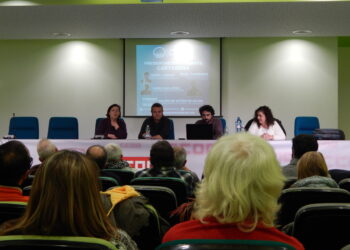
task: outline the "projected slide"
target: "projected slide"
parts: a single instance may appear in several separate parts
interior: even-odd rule
[[[214,50],[212,45],[195,40],[189,39],[181,39],[164,43],[144,44],[135,44],[135,53],[135,94],[130,96],[135,96],[134,103],[135,111],[135,116],[146,116],[150,115],[150,108],[153,103],[158,102],[164,106],[164,114],[170,116],[198,116],[198,108],[205,104],[216,105],[219,109],[220,84],[218,64],[219,58],[213,55],[219,54]]]

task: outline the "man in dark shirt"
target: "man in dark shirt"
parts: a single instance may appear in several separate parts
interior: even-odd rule
[[[223,129],[222,124],[220,119],[214,117],[215,112],[212,106],[210,105],[205,105],[199,108],[199,112],[201,116],[202,119],[197,121],[196,120],[196,124],[212,124],[213,128],[213,139],[217,139],[223,135]]]
[[[318,144],[317,140],[313,135],[301,134],[299,135],[294,137],[292,141],[292,158],[290,163],[282,168],[282,173],[288,178],[297,177],[297,163],[304,153],[312,151],[317,151],[318,149]]]
[[[163,106],[159,103],[154,103],[151,108],[151,110],[152,116],[145,119],[140,130],[138,137],[140,139],[145,139],[146,133],[146,128],[148,124],[150,131],[150,139],[167,139],[169,135],[169,131],[170,121],[167,117],[163,116]]]
[[[181,172],[176,169],[174,165],[174,151],[172,147],[168,141],[159,141],[152,145],[150,152],[150,160],[152,167],[147,169],[142,170],[136,173],[134,177],[172,177],[181,179],[185,182],[188,196],[193,196],[194,190],[199,179],[195,180],[191,173],[185,171]]]

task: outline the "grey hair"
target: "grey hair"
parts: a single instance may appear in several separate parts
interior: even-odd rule
[[[49,157],[56,152],[57,152],[57,148],[50,140],[46,139],[42,139],[38,142],[37,147],[37,151],[39,158],[40,161],[43,162],[45,160]]]
[[[105,144],[105,149],[107,152],[107,161],[115,160],[119,161],[121,158],[122,154],[122,150],[120,146],[118,144],[114,143],[110,143],[106,145]]]
[[[177,169],[181,169],[184,165],[186,161],[187,157],[187,153],[185,149],[186,148],[184,148],[180,146],[175,146],[173,147],[174,151],[174,165]]]

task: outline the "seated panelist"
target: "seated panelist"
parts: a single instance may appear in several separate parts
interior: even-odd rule
[[[201,116],[202,119],[197,121],[196,120],[196,124],[212,124],[213,128],[213,139],[217,139],[221,136],[223,135],[223,130],[222,123],[220,119],[214,117],[215,112],[212,106],[210,105],[204,105],[199,108],[199,112]]]
[[[248,129],[247,127],[248,132],[254,135],[259,136],[266,140],[285,140],[286,136],[282,128],[277,119],[274,118],[271,109],[267,106],[262,106],[255,110],[255,114],[253,120],[253,121],[249,127]]]
[[[127,130],[126,125],[123,119],[120,118],[120,113],[121,115],[120,108],[121,110],[120,105],[116,104],[113,104],[108,107],[107,114],[106,113],[107,118],[106,118],[99,123],[96,132],[97,135],[104,135],[105,140],[106,139],[126,139],[127,137]]]
[[[163,108],[162,104],[158,103],[154,103],[151,108],[151,114],[153,115],[145,119],[141,127],[138,137],[140,139],[167,139],[169,135],[169,130],[170,122],[169,118],[165,117],[163,114]],[[147,126],[149,127],[149,131],[150,135],[149,138],[145,138],[148,136],[146,132]]]

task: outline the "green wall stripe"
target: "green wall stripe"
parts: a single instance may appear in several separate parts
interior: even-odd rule
[[[338,37],[338,47],[350,47],[350,37]]]

